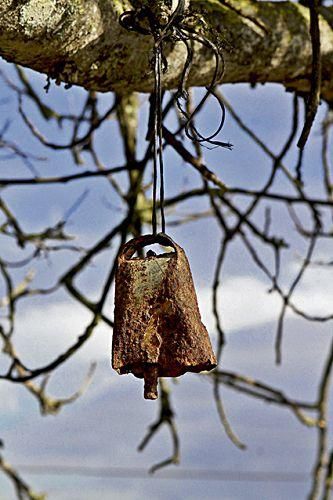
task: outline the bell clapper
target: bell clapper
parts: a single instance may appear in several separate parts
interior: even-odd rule
[[[154,365],[148,365],[144,372],[144,398],[154,400],[158,398],[158,392],[157,388],[158,380],[158,366]]]

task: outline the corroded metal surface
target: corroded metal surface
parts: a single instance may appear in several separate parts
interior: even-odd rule
[[[196,372],[213,369],[217,364],[206,328],[202,324],[190,268],[184,251],[168,236],[160,234],[156,236],[148,235],[133,239],[123,246],[119,255],[116,275],[115,304],[115,322],[112,351],[112,366],[121,374],[132,373],[137,377],[145,379],[145,399],[157,399],[157,379],[162,376],[177,377],[189,371]],[[155,243],[173,247],[173,252],[143,257],[132,258],[137,250]]]

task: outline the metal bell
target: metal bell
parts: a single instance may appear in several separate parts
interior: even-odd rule
[[[115,304],[114,327],[112,350],[112,366],[120,374],[132,373],[145,381],[144,394],[145,399],[154,399],[158,398],[157,387],[158,377],[177,377],[187,372],[197,372],[213,369],[216,365],[216,360],[206,328],[202,323],[189,264],[183,249],[179,246],[167,235],[161,233],[156,235],[146,235],[131,240],[122,247],[118,256],[115,284]],[[173,248],[172,252],[157,255],[153,252],[148,252],[146,257],[131,257],[144,247],[156,243]]]

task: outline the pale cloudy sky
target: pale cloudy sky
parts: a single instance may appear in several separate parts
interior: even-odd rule
[[[84,377],[92,361],[98,361],[97,370],[90,388],[82,399],[67,407],[56,417],[40,417],[36,402],[21,388],[4,382],[0,384],[1,424],[0,436],[5,442],[6,457],[14,464],[39,464],[83,466],[147,468],[168,455],[170,447],[167,430],[163,430],[140,455],[136,449],[148,426],[157,416],[158,404],[142,399],[142,381],[130,376],[119,376],[110,369],[110,330],[102,324],[90,340],[70,362],[56,373],[50,384],[50,391],[57,396],[70,395]],[[315,431],[301,426],[292,413],[222,388],[226,410],[235,431],[248,447],[246,451],[239,451],[227,439],[217,417],[210,382],[204,377],[186,375],[172,385],[172,400],[176,411],[181,443],[181,463],[177,470],[190,469],[254,472],[309,473],[315,457]],[[316,385],[332,331],[331,324],[318,325],[305,323],[291,315],[287,316],[281,368],[274,365],[274,338],[277,316],[281,303],[277,294],[267,294],[269,284],[251,263],[237,242],[229,256],[219,297],[219,306],[228,341],[223,358],[224,368],[255,377],[284,390],[289,396],[311,400],[316,397]],[[197,499],[206,498],[226,500],[304,498],[309,487],[308,479],[296,483],[278,482],[221,481],[147,478],[98,478],[71,476],[32,475],[23,472],[37,491],[48,491],[50,500],[142,500]],[[89,322],[90,314],[63,294],[20,304],[16,333],[18,347],[28,365],[44,364],[73,342]],[[290,115],[290,99],[278,87],[262,88],[255,94],[243,85],[238,87],[228,86],[225,91],[248,121],[276,152],[282,143]],[[213,271],[213,259],[219,243],[215,225],[207,221],[169,230],[188,253],[195,279],[202,316],[214,343],[216,339],[214,321],[211,311],[209,286]],[[20,216],[26,230],[35,230],[61,217],[75,198],[84,191],[86,183],[59,188],[51,186],[46,196],[40,188],[33,191],[25,189],[8,190],[4,193],[14,212]],[[208,152],[208,158],[220,176],[232,185],[243,182],[257,186],[268,165],[255,147],[247,142],[228,117],[224,137],[236,145],[233,152]],[[106,208],[103,199],[113,200],[110,190],[101,180],[91,181],[89,195],[69,226],[88,247],[119,219],[120,213]],[[333,285],[332,271],[313,268],[302,282],[295,296],[296,303],[314,314],[328,313],[332,308]],[[13,132],[25,147],[33,144],[37,152],[49,156],[49,162],[39,169],[46,174],[76,171],[64,153],[51,154],[36,145],[16,119]],[[199,182],[196,174],[188,167],[179,174],[181,166],[169,151],[167,178],[168,195]],[[115,165],[123,163],[114,123],[110,123],[99,139],[104,160]],[[51,276],[62,272],[75,257],[56,255],[51,263],[42,260],[36,266],[36,284],[41,286],[49,282]],[[102,255],[78,283],[94,296],[110,263],[110,255]],[[83,93],[78,89],[65,93],[52,87],[50,94],[59,107],[74,109]],[[314,161],[319,149],[319,141],[314,133],[312,149],[307,158],[307,174],[316,188],[316,170]],[[288,253],[283,278],[286,285],[301,262],[294,250]],[[11,485],[0,474],[0,500],[14,499]],[[288,232],[284,216],[274,207],[278,230]],[[214,108],[210,104],[202,124],[207,126],[214,115]],[[327,243],[321,249],[321,257],[331,259],[332,249]],[[14,259],[18,257],[17,250],[4,243],[3,250]],[[33,80],[39,92],[45,82],[34,75]],[[14,165],[22,175],[28,174],[22,166]],[[4,165],[2,174],[9,174],[11,166]],[[181,210],[193,210],[194,204],[187,204]],[[299,251],[303,244],[292,238]],[[195,201],[195,209],[202,208],[201,201]],[[109,299],[109,311],[113,306],[112,293]],[[8,107],[15,113],[15,100]],[[112,151],[108,148],[112,136]]]

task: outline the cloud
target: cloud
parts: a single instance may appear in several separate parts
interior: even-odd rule
[[[224,284],[220,288],[218,304],[222,322],[225,328],[230,332],[262,325],[275,319],[281,302],[276,294],[267,294],[267,285],[259,280],[248,276],[242,276],[226,280]],[[212,315],[211,302],[211,289],[204,289],[199,291],[198,298],[203,319],[209,330],[214,330],[214,319]]]
[[[8,414],[11,416],[15,413],[16,413],[19,408],[19,392],[8,383],[1,383],[0,386],[0,399],[1,401],[5,401],[6,407],[6,414]]]
[[[333,294],[333,269],[328,267],[316,267],[318,266],[308,269],[302,281],[296,290],[294,300],[298,307],[303,309],[313,315],[327,315],[333,313],[333,304],[332,300]],[[292,267],[293,273],[295,273],[295,266]],[[328,262],[329,258],[324,259]],[[299,268],[299,263],[298,265],[297,271]]]
[[[61,353],[74,343],[83,332],[91,320],[91,314],[87,309],[71,300],[61,302],[50,303],[43,305],[35,305],[24,310],[18,319],[17,328],[15,335],[19,352],[31,363],[35,365],[49,361],[56,355]],[[112,330],[105,325],[101,324],[96,329],[92,336],[83,347],[76,355],[81,361],[96,360],[105,356],[105,350],[110,348],[111,336]]]
[[[258,327],[276,320],[282,305],[281,299],[276,292],[268,293],[269,286],[267,282],[250,276],[240,276],[233,278],[228,278],[220,287],[218,303],[222,324],[228,332],[233,332]],[[303,280],[297,288],[293,297],[293,302],[300,308],[312,315],[325,315],[333,313],[333,305],[332,301],[333,291],[333,280],[331,274],[325,269],[313,269],[308,271]],[[211,289],[205,288],[198,291],[198,299],[203,320],[209,329],[213,332],[215,323],[212,313],[211,298]],[[294,316],[290,311],[288,317]],[[294,279],[290,276],[290,282]]]

